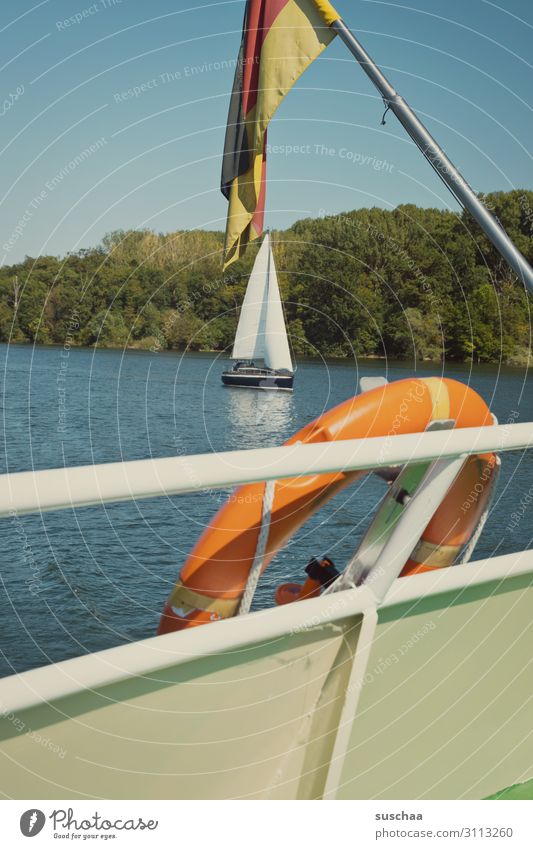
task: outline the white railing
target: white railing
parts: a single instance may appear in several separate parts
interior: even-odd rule
[[[49,703],[85,689],[93,691],[109,684],[135,676],[150,676],[169,665],[178,666],[199,659],[223,653],[238,653],[252,643],[275,643],[279,638],[328,623],[335,623],[373,610],[375,601],[368,588],[360,587],[354,590],[347,590],[336,598],[327,595],[308,600],[303,604],[290,604],[224,620],[208,627],[195,628],[141,640],[10,676],[0,681],[0,701],[3,714],[24,710],[40,703]],[[468,565],[417,575],[395,582],[385,601],[385,607],[414,603],[422,597],[426,599],[452,592],[464,592],[466,588],[483,584],[499,583],[505,580],[533,574],[533,551],[525,551],[473,562]]]
[[[533,422],[412,434],[258,449],[63,468],[50,470],[22,472],[0,475],[0,517],[129,500],[175,495],[262,481],[343,471],[368,470],[436,459],[452,459],[478,453],[507,451],[525,449],[533,446]]]

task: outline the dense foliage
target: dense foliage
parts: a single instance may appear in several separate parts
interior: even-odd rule
[[[299,221],[286,231],[273,233],[279,277],[294,352],[344,357],[353,355],[456,360],[527,362],[530,348],[530,304],[522,286],[470,218],[445,211],[405,205],[393,210],[363,209],[334,216]],[[222,233],[191,230],[164,235],[132,231],[110,233],[97,249],[84,250],[61,259],[50,256],[31,258],[0,270],[0,341],[165,349],[221,350],[231,346],[240,305],[255,254],[254,247],[223,276],[221,260]],[[482,197],[524,254],[533,263],[533,192],[519,190]]]

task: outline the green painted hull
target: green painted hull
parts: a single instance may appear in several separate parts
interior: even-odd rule
[[[516,784],[491,796],[487,797],[490,800],[510,800],[533,801],[533,779],[525,783]]]
[[[350,673],[360,650],[363,613],[361,591],[353,590],[126,646],[0,681],[3,714],[0,718],[0,793],[12,799],[99,798],[143,799],[248,798],[308,799],[325,797],[340,730],[346,733],[334,794],[345,799],[451,799],[532,798],[533,781],[517,789],[516,781],[531,773],[533,750],[530,673],[533,571],[520,571],[510,556],[490,580],[490,565],[483,563],[398,580],[380,611],[353,711],[340,725],[353,692]],[[295,616],[303,621],[293,628]]]

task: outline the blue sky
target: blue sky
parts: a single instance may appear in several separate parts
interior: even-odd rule
[[[43,0],[3,0],[0,9],[0,37],[2,41],[1,174],[0,228],[3,261],[10,264],[26,255],[59,254],[96,244],[109,230],[148,227],[158,231],[200,227],[223,229],[227,206],[219,191],[222,143],[244,8],[242,0],[206,3],[178,0]],[[339,0],[336,7],[399,91],[415,109],[477,191],[533,188],[533,168],[528,148],[533,137],[531,47],[533,32],[533,7],[530,0],[412,0],[405,3],[380,0]],[[271,127],[266,220],[270,227],[285,227],[298,218],[374,205],[390,208],[402,203],[455,208],[453,200],[391,115],[381,127],[382,105],[376,92],[340,42],[333,44],[307,72],[282,104]],[[68,164],[87,149],[76,168]]]

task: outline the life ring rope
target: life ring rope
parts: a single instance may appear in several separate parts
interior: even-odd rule
[[[275,480],[270,480],[265,483],[265,488],[263,499],[261,525],[254,560],[247,581],[237,615],[243,615],[250,611],[254,595],[261,575],[270,529],[276,482]]]

